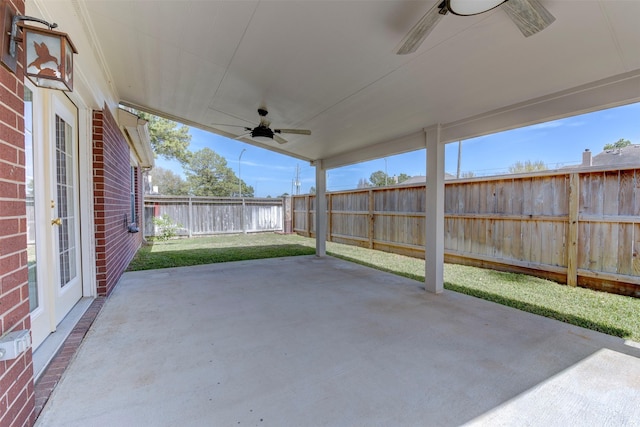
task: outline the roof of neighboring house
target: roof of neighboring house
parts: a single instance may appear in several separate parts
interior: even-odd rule
[[[631,163],[640,165],[640,144],[633,144],[622,148],[610,150],[606,150],[593,157],[592,162],[592,166],[612,166],[622,164],[631,164]]]

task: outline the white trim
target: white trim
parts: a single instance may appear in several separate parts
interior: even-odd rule
[[[118,115],[117,118],[122,133],[130,147],[131,155],[137,157],[136,164],[144,168],[154,168],[154,157],[150,142],[149,130],[147,121],[124,109],[120,108],[117,111]]]
[[[80,197],[81,233],[82,261],[83,297],[95,297],[97,293],[95,247],[94,205],[93,182],[92,121],[92,112],[84,103],[80,97],[76,97],[76,104],[78,108],[79,164],[78,174],[80,179],[79,189]]]
[[[95,247],[93,178],[93,139],[92,130],[93,112],[79,93],[75,91],[66,94],[76,107],[78,112],[77,124],[78,134],[78,167],[79,187],[80,239],[81,249],[82,293],[83,297],[95,297],[97,293]]]

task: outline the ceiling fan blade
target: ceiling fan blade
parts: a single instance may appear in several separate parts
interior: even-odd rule
[[[501,6],[526,38],[541,31],[555,21],[555,17],[537,0],[508,0]]]
[[[438,1],[415,25],[402,40],[399,48],[396,54],[401,55],[407,54],[415,52],[440,20],[447,12],[446,6],[444,1]]]
[[[273,138],[276,142],[280,144],[284,144],[288,142],[288,141],[278,135],[276,135],[274,134]]]
[[[244,133],[235,137],[234,140],[239,140],[251,134],[251,132],[247,132],[245,133]]]
[[[275,129],[274,132],[279,133],[295,134],[302,135],[311,135],[311,131],[310,130],[300,129]]]
[[[247,129],[247,126],[237,125],[227,124],[213,123],[209,125],[211,126],[215,126],[230,127],[237,127]]]

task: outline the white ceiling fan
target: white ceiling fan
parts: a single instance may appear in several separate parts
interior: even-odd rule
[[[544,29],[555,21],[555,17],[537,0],[439,0],[416,24],[403,39],[397,52],[398,56],[415,52],[445,14],[449,12],[455,15],[462,16],[475,15],[486,12],[500,6],[518,27],[524,36],[528,37]]]
[[[265,106],[260,106],[257,111],[260,117],[260,123],[254,128],[243,126],[223,124],[214,124],[215,126],[219,126],[242,127],[247,132],[236,137],[235,139],[239,139],[248,136],[255,140],[263,142],[269,142],[274,140],[280,144],[284,144],[288,142],[286,139],[282,138],[279,134],[311,135],[311,131],[304,129],[287,129],[283,128],[273,129],[270,128],[271,122],[266,118],[268,111]]]

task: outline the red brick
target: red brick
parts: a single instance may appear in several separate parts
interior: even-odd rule
[[[19,198],[20,194],[19,188],[19,184],[5,181],[0,181],[0,195],[7,198],[15,199]]]
[[[17,129],[8,127],[4,125],[0,127],[0,140],[11,146],[22,149],[24,148],[24,134]]]
[[[21,296],[21,292],[20,288],[17,288],[12,291],[0,297],[0,310],[4,311],[5,308],[11,308],[19,305],[22,299]]]
[[[0,105],[0,122],[5,123],[11,127],[16,127],[18,122],[17,117],[18,119],[18,114],[14,111],[1,104]]]
[[[21,412],[23,407],[29,403],[29,397],[27,394],[26,390],[18,396],[17,399],[12,402],[8,400],[9,405],[10,405],[7,411],[1,419],[0,417],[0,426],[7,426],[11,427],[15,425],[19,425],[24,424],[24,421],[18,419],[18,416]]]
[[[0,85],[0,98],[7,107],[12,110],[18,112],[22,112],[24,108],[23,101],[19,96],[19,95]]]
[[[1,258],[0,259],[0,272],[11,272],[19,269],[22,265],[22,253],[14,253],[14,254]],[[0,307],[0,312],[2,312],[2,307]]]
[[[21,231],[20,226],[21,221],[18,219],[5,219],[0,216],[0,229],[3,235],[8,235],[17,234]]]
[[[22,426],[26,427],[31,426],[35,423],[35,408],[33,403],[34,399],[33,394],[31,394],[27,403],[22,409],[16,417],[16,419],[11,427],[17,427]]]
[[[27,246],[26,243],[26,234],[19,234],[12,236],[8,237],[0,238],[0,257],[17,252],[25,250]]]
[[[26,206],[24,201],[15,201],[3,200],[0,204],[0,218],[23,216],[26,214]]]
[[[18,150],[15,146],[0,142],[0,160],[3,160],[9,163],[18,163]]]
[[[23,267],[23,268],[14,272],[7,274],[0,278],[0,294],[3,294],[12,290],[17,287],[21,286],[28,281],[28,273],[27,268]]]
[[[4,327],[8,330],[12,329],[15,325],[19,325],[29,314],[29,300],[25,300],[21,304],[10,311],[5,313],[4,319]]]
[[[28,384],[32,382],[33,378],[33,371],[30,369],[24,369],[23,367],[23,371],[19,373],[17,377],[9,388],[7,394],[9,400],[12,401],[17,400],[17,397],[23,392],[28,390]],[[24,359],[23,355],[20,359]]]
[[[0,180],[5,180],[17,182],[24,182],[25,176],[24,167],[16,165],[4,163],[0,161]]]

